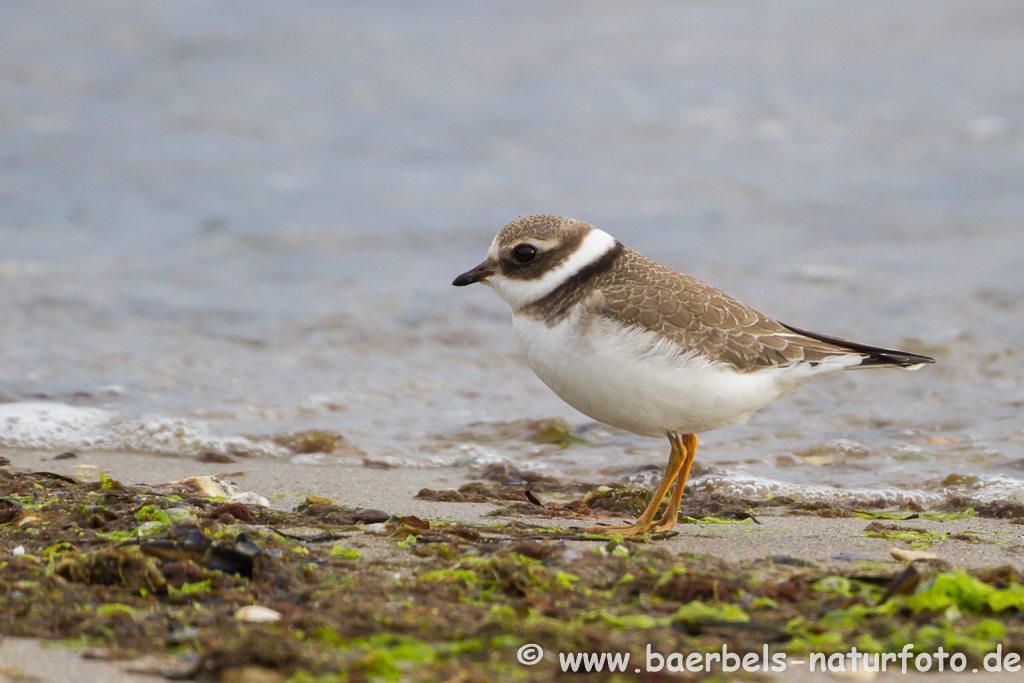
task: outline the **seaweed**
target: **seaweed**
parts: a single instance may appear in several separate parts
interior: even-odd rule
[[[989,650],[1024,653],[1024,577],[1010,567],[971,571],[951,570],[936,562],[863,568],[850,563],[835,568],[788,555],[738,562],[667,552],[658,537],[608,538],[510,520],[491,525],[424,520],[395,511],[355,510],[312,495],[289,512],[205,498],[179,488],[133,486],[107,479],[91,483],[37,473],[15,475],[0,469],[0,511],[11,518],[0,526],[0,635],[27,636],[89,646],[92,655],[118,659],[155,655],[169,673],[202,681],[520,680],[553,681],[562,677],[557,658],[547,657],[529,669],[517,661],[518,648],[533,642],[558,652],[622,652],[643,662],[648,646],[659,652],[708,652],[724,646],[736,654],[846,652],[852,644],[868,652],[897,651],[911,641],[920,653],[941,645],[977,666]],[[532,514],[582,518],[623,513],[596,509],[600,500],[633,512],[644,499],[626,489],[606,489],[576,501],[529,503],[520,489],[476,482],[464,492],[503,505],[513,491]],[[756,526],[757,520],[739,502],[693,498],[683,508],[688,521]],[[952,535],[875,519],[868,532],[911,543]]]

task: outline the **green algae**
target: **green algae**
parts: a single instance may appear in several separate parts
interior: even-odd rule
[[[473,525],[433,522],[425,530],[394,522],[375,535],[353,522],[354,511],[321,499],[287,512],[251,508],[251,521],[225,523],[215,503],[176,499],[126,485],[115,490],[38,478],[4,478],[0,469],[0,496],[17,498],[38,517],[35,536],[14,525],[0,525],[0,634],[46,638],[103,649],[111,658],[157,654],[179,659],[196,680],[221,680],[251,666],[294,681],[416,681],[557,680],[561,675],[555,659],[526,668],[515,659],[518,647],[535,642],[554,652],[628,652],[641,662],[648,646],[663,652],[707,652],[725,645],[737,653],[790,652],[897,651],[906,643],[963,652],[975,664],[998,643],[1005,652],[1024,652],[1024,577],[1011,568],[965,572],[925,570],[916,586],[883,602],[886,583],[896,579],[892,566],[879,565],[868,581],[860,567],[837,569],[794,558],[731,563],[700,555],[666,552],[655,535],[641,538],[574,536],[561,529],[516,524]],[[714,531],[756,531],[755,522],[709,510],[694,511],[693,520],[715,525]],[[279,621],[263,624],[239,623],[233,614],[244,605],[265,605],[283,614]],[[931,540],[917,530],[901,541]],[[26,554],[14,557],[9,551],[20,544]]]
[[[1024,606],[1024,585],[1015,582],[1004,588],[998,588],[982,581],[962,571],[948,573],[941,573],[928,580],[907,602],[907,606],[916,612],[925,610],[942,611],[952,606],[976,614],[989,612],[996,613],[1012,608],[1020,611]]]
[[[531,442],[542,444],[551,444],[563,449],[576,444],[588,444],[587,440],[573,433],[568,425],[559,422],[551,421],[551,422],[539,425],[532,434],[528,437]]]
[[[748,517],[743,519],[722,519],[711,516],[706,516],[698,519],[690,516],[685,516],[679,520],[682,524],[724,524],[747,525],[751,525],[756,523],[752,517]]]
[[[726,604],[709,605],[699,600],[693,600],[684,605],[677,610],[674,616],[676,620],[684,622],[705,622],[709,621],[722,622],[748,622],[751,618],[744,610],[734,605]]]
[[[936,521],[947,521],[971,518],[976,515],[976,511],[972,508],[967,508],[961,511],[945,513],[933,512],[916,512],[903,514],[897,513],[890,513],[857,509],[850,510],[855,515],[863,519],[874,520],[887,520],[904,521],[916,519],[924,519]]]
[[[902,527],[894,524],[887,526],[875,520],[866,528],[865,533],[867,537],[904,541],[912,548],[920,548],[932,546],[935,541],[949,539],[948,535],[929,529]]]
[[[109,617],[118,614],[122,614],[130,617],[134,617],[138,614],[138,610],[128,605],[117,603],[105,603],[96,606],[95,611],[96,615],[100,617]]]
[[[100,489],[106,491],[114,491],[119,490],[123,487],[121,483],[113,479],[104,473],[100,472],[99,476],[100,478]]]

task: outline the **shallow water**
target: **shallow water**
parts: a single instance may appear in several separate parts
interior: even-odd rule
[[[741,425],[702,436],[703,485],[763,494],[810,486],[940,492],[949,473],[980,477],[963,486],[995,497],[1016,496],[1024,480],[1024,12],[1017,2],[779,3],[768,6],[723,3],[303,4],[299,7],[249,0],[231,3],[112,2],[89,7],[57,2],[6,3],[0,12],[0,394],[0,446],[59,449],[112,448],[188,455],[212,449],[323,464],[371,459],[420,466],[474,466],[504,460],[574,476],[649,478],[666,457],[668,444],[596,427],[555,398],[518,358],[505,305],[484,288],[453,289],[450,279],[481,260],[495,230],[515,215],[544,212],[585,218],[656,260],[703,279],[788,324],[936,355],[940,363],[913,374],[893,371],[851,373],[810,386]],[[562,416],[589,441],[560,450],[475,424]],[[259,437],[307,428],[338,429],[352,446],[340,455],[295,454]],[[834,495],[834,489],[801,488],[805,495]]]

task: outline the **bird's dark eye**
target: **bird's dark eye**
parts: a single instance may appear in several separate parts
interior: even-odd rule
[[[533,260],[538,253],[536,248],[529,244],[521,244],[514,248],[512,252],[512,255],[515,260],[521,263],[526,263]]]

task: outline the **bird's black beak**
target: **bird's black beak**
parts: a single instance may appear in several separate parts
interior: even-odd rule
[[[461,274],[452,282],[453,286],[460,287],[483,281],[494,272],[486,261],[466,272]]]

